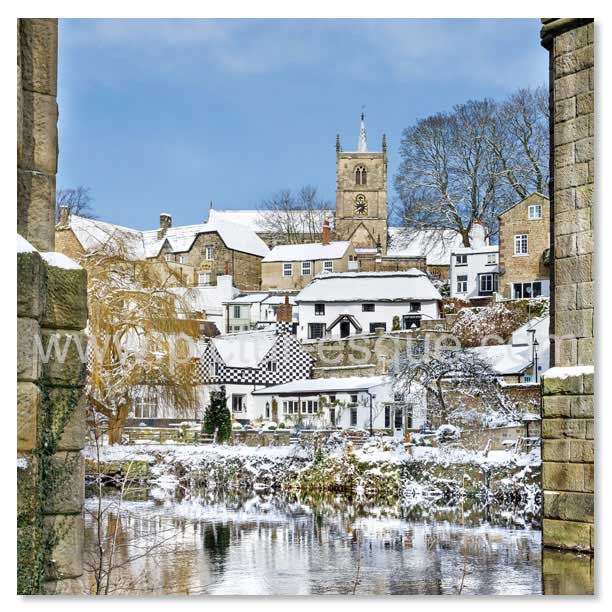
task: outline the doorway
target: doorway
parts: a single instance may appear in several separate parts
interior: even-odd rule
[[[343,338],[348,337],[350,334],[350,322],[348,321],[341,321],[340,326],[340,337]]]

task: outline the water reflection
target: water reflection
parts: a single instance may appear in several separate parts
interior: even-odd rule
[[[237,492],[203,492],[177,495],[157,490],[150,496],[143,491],[118,505],[110,493],[102,499],[102,519],[98,525],[98,500],[94,497],[87,499],[86,534],[86,556],[90,588],[95,588],[95,568],[101,567],[97,533],[100,527],[106,557],[110,542],[114,542],[113,560],[103,559],[102,567],[111,568],[108,593],[145,594],[282,594],[536,594],[541,593],[541,532],[527,525],[513,525],[506,514],[487,508],[487,516],[476,508],[466,508],[463,517],[459,509],[440,509],[426,521],[406,514],[399,504],[387,504],[339,495],[315,496],[259,495]]]

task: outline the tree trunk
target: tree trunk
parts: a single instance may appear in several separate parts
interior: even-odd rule
[[[116,413],[109,417],[109,429],[108,433],[109,439],[109,444],[121,444],[123,432],[128,415],[128,408],[127,404],[123,404],[119,408]]]

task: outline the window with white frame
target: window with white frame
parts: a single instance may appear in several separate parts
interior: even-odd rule
[[[514,255],[528,255],[528,234],[520,234],[514,236]]]
[[[535,281],[529,282],[513,283],[513,295],[514,299],[524,299],[536,297],[540,297],[542,294],[542,285],[541,281]]]
[[[156,418],[157,414],[158,404],[157,397],[153,395],[154,396],[140,396],[135,398],[133,402],[133,413],[135,418]]]
[[[357,422],[358,416],[357,407],[351,407],[350,412],[350,425],[351,427],[355,427],[357,426]]]
[[[456,265],[459,266],[463,265],[467,265],[467,255],[465,254],[457,254],[456,257]]]
[[[289,262],[290,263],[283,263],[283,276],[286,277],[291,277],[293,274],[293,264]]]
[[[186,260],[184,255],[180,255],[179,258],[179,262],[180,264],[184,264]]]
[[[323,303],[315,303],[314,308],[314,314],[317,316],[324,316],[325,314],[325,304]]]
[[[246,407],[245,402],[245,395],[241,394],[232,394],[232,412],[244,412]]]
[[[303,400],[301,407],[302,414],[316,414],[318,411],[318,400]]]
[[[211,284],[211,274],[209,273],[198,273],[198,285],[201,286],[206,286]]]
[[[467,291],[467,284],[468,279],[467,275],[458,275],[457,278],[457,293],[466,293]]]
[[[170,262],[173,261],[174,258],[172,254],[165,254],[165,256],[164,257],[166,262]]]
[[[214,246],[206,246],[204,250],[205,258],[207,260],[213,260],[214,258]]]
[[[497,253],[489,253],[487,256],[487,265],[492,265],[497,263]]]
[[[297,400],[286,400],[282,402],[283,408],[283,413],[289,415],[298,414],[299,410],[299,404]]]
[[[308,261],[304,261],[303,263],[302,261],[301,272],[302,276],[308,276],[312,274],[312,262]]]
[[[241,317],[241,306],[239,305],[234,305],[233,308],[233,318],[236,319],[240,319]]]
[[[350,397],[350,401],[352,404],[356,404],[358,401],[358,395],[356,394],[352,394]]]
[[[329,272],[329,273],[333,272],[333,260],[327,260],[323,262],[323,268],[324,272]]]
[[[421,310],[421,302],[411,302],[410,305],[410,312],[420,312]]]
[[[215,360],[211,363],[210,370],[210,375],[216,377],[218,377],[220,372],[220,366],[219,362]]]
[[[542,218],[542,206],[540,205],[530,205],[528,208],[528,219],[531,220],[538,220]]]
[[[479,277],[479,293],[482,295],[490,294],[498,290],[497,282],[498,278],[497,274],[481,274]]]

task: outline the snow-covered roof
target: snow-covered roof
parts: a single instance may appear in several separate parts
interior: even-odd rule
[[[272,294],[263,301],[263,303],[270,304],[281,304],[285,303],[286,294]],[[291,305],[295,303],[295,295],[288,295],[288,301]]]
[[[82,267],[72,259],[62,253],[56,252],[41,252],[40,254],[42,258],[46,261],[49,266],[55,267],[63,269],[69,269],[73,270],[78,269],[82,269]]]
[[[87,252],[101,248],[111,240],[118,239],[126,245],[131,255],[136,258],[147,258],[156,257],[166,242],[171,252],[179,253],[188,251],[199,234],[217,232],[229,249],[264,257],[270,249],[252,229],[214,216],[206,223],[194,225],[171,227],[160,238],[159,229],[141,231],[97,220],[89,219],[75,215],[70,215],[70,226],[79,242]]]
[[[325,245],[321,243],[292,244],[275,246],[263,259],[261,263],[275,262],[279,262],[325,260],[341,259],[351,245],[350,241],[333,241]]]
[[[233,334],[228,334],[216,337],[211,341],[226,365],[230,367],[251,368],[256,368],[275,343],[276,335],[275,331],[263,330],[247,332]]]
[[[501,375],[507,375],[520,374],[532,365],[532,348],[529,346],[516,346],[505,344],[503,345],[482,346],[466,349],[468,350],[477,353],[480,358],[489,363],[496,372]]]
[[[358,272],[332,273],[315,277],[296,297],[296,303],[307,302],[370,302],[393,301],[428,300],[442,300],[441,295],[427,276],[419,270],[413,268],[403,272]]]
[[[273,231],[280,220],[283,226],[286,219],[290,225],[297,230],[301,227],[304,233],[309,233],[308,229],[308,225],[313,216],[313,211],[305,210],[296,210],[279,212],[275,211],[250,209],[234,210],[223,210],[211,209],[209,213],[209,220],[219,219],[247,227],[256,232],[263,233]],[[315,218],[322,223],[326,218],[333,228],[334,215],[334,211],[329,209],[326,209],[318,211],[314,211]]]
[[[171,287],[168,290],[182,297],[195,312],[205,312],[208,314],[223,314],[223,303],[229,296],[217,286],[211,285],[212,286],[192,287]],[[236,288],[231,286],[230,293],[236,296],[240,291]]]
[[[407,232],[405,228],[395,227],[390,227],[388,231],[389,237],[389,244],[386,257],[395,258],[403,258],[426,257],[427,265],[449,265],[451,253],[464,246],[461,235],[456,231],[448,230],[441,235],[439,231],[431,230],[425,230],[414,232]],[[474,224],[470,235],[472,246],[477,249],[486,246],[485,241],[484,228],[479,224]]]
[[[534,330],[539,344],[542,345],[549,342],[549,334],[550,320],[549,316],[543,316],[545,317],[531,319],[525,324],[514,331],[512,335],[512,345],[530,344],[532,335],[528,330]]]
[[[389,378],[382,376],[375,376],[373,377],[356,377],[334,378],[302,379],[283,384],[277,385],[254,391],[253,394],[264,395],[281,394],[345,392],[366,390],[389,382]]]
[[[263,302],[271,294],[267,293],[259,293],[251,293],[238,296],[225,303],[234,304],[251,304]]]
[[[461,254],[480,254],[495,253],[499,252],[499,245],[492,245],[476,248],[467,247],[463,247],[457,248],[452,250],[451,255]]]
[[[21,235],[17,234],[17,253],[21,253],[36,252],[36,248],[32,245],[24,238]]]

